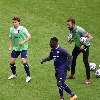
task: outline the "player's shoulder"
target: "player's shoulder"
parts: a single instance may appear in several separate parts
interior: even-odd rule
[[[10,30],[13,30],[14,28],[15,27],[10,27]]]
[[[26,27],[24,26],[20,26],[22,31],[26,33],[28,33],[28,31]]]
[[[86,30],[84,28],[80,26],[75,26],[78,28],[76,29],[80,31],[81,30]]]
[[[64,48],[60,47],[57,49],[61,52],[65,52],[67,50]]]
[[[14,28],[15,27],[10,27],[10,32],[13,32]]]
[[[26,29],[26,27],[24,26],[19,26],[19,29],[22,30]]]

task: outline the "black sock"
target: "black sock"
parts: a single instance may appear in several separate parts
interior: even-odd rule
[[[10,64],[10,66],[11,70],[14,75],[16,74],[16,65],[14,64]]]
[[[59,87],[58,86],[59,90],[60,97],[63,97],[63,87]]]
[[[29,65],[27,63],[22,65],[24,65],[25,72],[26,70],[26,75],[29,76],[30,76],[30,74]]]

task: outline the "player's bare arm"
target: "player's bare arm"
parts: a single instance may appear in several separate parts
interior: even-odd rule
[[[12,50],[12,43],[11,39],[9,39],[8,48],[10,50]]]
[[[31,39],[31,35],[28,33],[27,35],[26,33],[26,38],[22,41],[19,42],[20,45],[24,45],[23,44]]]
[[[91,33],[87,32],[85,35],[86,38],[87,36],[89,40],[92,40],[93,39],[93,35],[92,37]]]

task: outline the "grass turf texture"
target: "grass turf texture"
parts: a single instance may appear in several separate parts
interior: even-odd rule
[[[59,100],[59,96],[54,75],[54,70],[52,62],[49,62],[43,65],[40,64],[39,60],[47,55],[48,55],[49,47],[48,45],[50,37],[54,36],[58,36],[61,46],[65,48],[71,52],[74,46],[74,43],[73,45],[69,45],[66,41],[66,34],[68,31],[66,27],[66,21],[69,16],[73,16],[77,20],[77,24],[81,25],[83,27],[90,32],[91,32],[94,38],[92,44],[90,48],[90,61],[95,62],[98,66],[100,60],[99,59],[100,57],[99,52],[100,54],[100,49],[99,45],[100,41],[99,36],[100,38],[100,28],[99,30],[100,24],[100,11],[98,10],[100,7],[100,0],[47,0],[0,0],[0,45],[1,43],[0,50],[0,100]],[[29,84],[25,83],[25,75],[23,66],[20,63],[20,59],[18,59],[16,64],[17,66],[17,78],[14,80],[9,81],[7,78],[10,74],[8,60],[9,62],[9,52],[7,47],[8,39],[9,28],[11,25],[11,20],[12,16],[14,16],[17,15],[21,17],[22,21],[22,25],[26,26],[31,34],[32,34],[32,38],[29,44],[30,44],[29,51],[29,60],[31,72],[32,81]],[[67,82],[72,89],[73,90],[74,90],[77,95],[79,100],[99,100],[100,96],[100,85],[99,87],[100,79],[95,78],[94,72],[91,73],[91,74],[93,82],[94,83],[89,86],[82,84],[82,82],[85,78],[85,69],[82,60],[82,56],[81,54],[78,58],[77,62],[76,75],[76,80],[70,80]],[[68,97],[65,93],[65,100],[68,100]]]

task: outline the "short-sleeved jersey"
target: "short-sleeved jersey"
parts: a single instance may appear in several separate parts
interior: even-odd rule
[[[71,65],[71,58],[70,60],[67,58],[72,56],[64,49],[60,47],[59,47],[55,49],[51,49],[51,51],[49,57],[49,58],[54,60],[54,65],[56,70],[63,70]]]
[[[72,30],[70,30],[69,34],[72,34],[72,39],[74,40],[75,44],[75,46],[80,47],[81,44],[80,39],[81,37],[85,37],[83,36],[87,33],[82,27],[78,26],[74,26],[76,27]]]
[[[20,26],[16,29],[13,27],[10,28],[9,38],[11,39],[12,43],[13,50],[18,51],[27,50],[28,48],[28,42],[26,42],[22,45],[19,45],[19,42],[24,40],[27,36],[27,34],[29,34],[26,28],[22,26]]]

